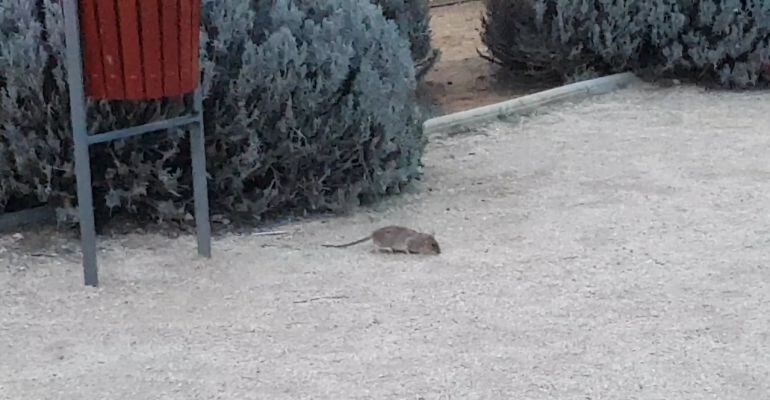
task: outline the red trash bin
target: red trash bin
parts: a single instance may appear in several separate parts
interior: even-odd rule
[[[83,50],[83,65],[86,95],[91,98],[110,100],[145,100],[176,96],[192,92],[199,86],[199,54],[200,0],[79,0]]]

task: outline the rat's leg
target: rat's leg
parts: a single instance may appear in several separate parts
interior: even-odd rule
[[[401,240],[396,240],[392,246],[391,246],[394,253],[404,253],[408,254],[409,250],[408,240],[405,242]]]
[[[378,245],[377,243],[373,243],[373,247],[371,252],[374,253],[391,252],[391,249],[384,247]]]
[[[413,254],[414,252],[412,248],[413,238],[409,238],[405,241],[404,252],[407,254]]]

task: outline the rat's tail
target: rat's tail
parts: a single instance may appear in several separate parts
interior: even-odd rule
[[[349,243],[338,245],[323,244],[322,246],[326,247],[337,248],[343,248],[359,244],[364,242],[370,239],[372,235],[370,235],[360,239]]]

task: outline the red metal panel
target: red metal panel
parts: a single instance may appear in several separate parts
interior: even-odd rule
[[[116,99],[124,98],[125,96],[123,81],[123,73],[121,56],[119,46],[115,44],[119,43],[117,14],[114,0],[100,0],[96,3],[99,32],[100,34],[98,40],[101,44],[102,54],[102,61],[105,75],[106,97]]]
[[[180,45],[179,50],[180,57],[179,61],[180,81],[180,91],[184,92],[188,92],[192,91],[191,87],[192,75],[192,43],[191,39],[192,31],[192,17],[191,0],[179,0],[179,41]]]
[[[104,79],[104,73],[102,61],[101,46],[99,39],[99,29],[97,24],[95,0],[81,0],[80,7],[80,15],[82,35],[85,43],[83,47],[83,65],[86,87],[87,96],[101,98],[106,96],[106,91]]]
[[[199,64],[200,0],[80,0],[81,27],[84,44],[83,62],[86,81],[86,92],[89,97],[104,99],[152,99],[170,96],[176,96],[194,91],[198,87],[200,77]]]
[[[141,37],[146,97],[152,99],[164,97],[163,86],[161,36],[159,5],[158,0],[140,0]]]
[[[166,96],[172,96],[180,94],[179,75],[179,33],[178,0],[161,0],[162,4],[161,14],[162,20],[163,73],[164,77],[164,90]]]
[[[139,24],[136,0],[118,0],[119,22],[122,53],[122,59],[124,71],[125,87],[125,94],[127,99],[140,99],[144,98],[144,82],[142,70],[142,61],[139,34]]]
[[[197,89],[200,79],[199,65],[200,27],[200,22],[201,0],[193,0],[192,9],[192,33],[191,37],[192,43],[192,80],[191,91]]]

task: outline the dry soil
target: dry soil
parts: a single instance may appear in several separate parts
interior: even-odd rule
[[[481,18],[485,9],[482,1],[475,1],[456,3],[456,0],[435,0],[434,5],[448,5],[432,8],[431,15],[432,44],[441,51],[442,55],[432,70],[426,75],[421,94],[430,99],[435,114],[441,115],[496,103],[549,88],[554,87],[557,83],[539,82],[527,77],[514,75],[480,57],[477,51],[486,52],[480,36],[481,26]]]

